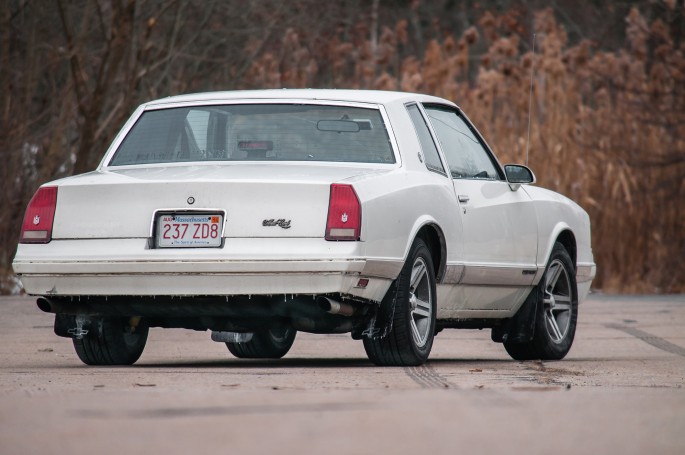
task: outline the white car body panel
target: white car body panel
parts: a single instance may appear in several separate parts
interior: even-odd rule
[[[462,219],[464,226],[464,239],[469,239],[464,244],[463,260],[467,264],[476,266],[481,265],[512,266],[522,268],[536,268],[537,250],[537,226],[535,208],[529,196],[523,191],[511,191],[507,182],[468,180],[454,180],[456,193],[470,197],[467,202],[460,202]],[[531,284],[532,280],[519,280],[515,284]]]
[[[438,318],[507,318],[514,314],[543,273],[553,245],[562,231],[570,230],[577,243],[578,287],[581,301],[587,294],[595,269],[590,246],[589,219],[581,208],[561,195],[526,184],[514,192],[505,181],[457,180],[426,170],[414,128],[404,105],[408,102],[432,102],[456,108],[453,103],[430,96],[384,92],[333,90],[291,90],[248,92],[222,92],[175,97],[148,103],[137,109],[113,142],[96,171],[50,183],[59,188],[51,243],[19,245],[13,266],[29,294],[53,296],[126,295],[218,295],[337,294],[379,303],[402,268],[418,231],[428,225],[440,232],[444,255],[438,274]],[[108,166],[127,133],[145,111],[184,106],[232,103],[305,103],[374,108],[380,110],[396,160],[395,164],[314,162],[210,162]],[[158,249],[150,247],[155,213],[166,210],[200,210],[225,212],[223,247],[200,249]],[[361,241],[333,242],[324,240],[331,183],[352,184],[362,206]],[[290,228],[262,225],[268,219],[290,220]],[[468,194],[469,202],[458,203],[457,195]],[[370,280],[365,287],[357,287],[360,279]]]
[[[286,165],[282,166],[225,164],[216,165],[133,168],[96,172],[59,182],[58,204],[61,208],[56,213],[53,230],[53,239],[80,238],[124,238],[147,237],[151,235],[152,216],[155,211],[169,209],[226,210],[226,237],[318,237],[324,233],[326,219],[318,216],[328,208],[330,181],[343,181],[349,177],[388,172],[381,169],[371,169],[359,167]],[[262,226],[262,219],[295,219],[288,230]],[[185,202],[190,195],[195,198],[194,204],[190,206]],[[60,205],[61,200],[70,200],[68,205]],[[307,200],[307,204],[301,204],[301,200]]]
[[[539,213],[538,222],[540,233],[538,237],[538,253],[537,262],[542,265],[543,270],[555,242],[561,232],[566,231],[572,232],[575,238],[577,255],[576,262],[576,275],[579,297],[579,301],[585,300],[596,272],[596,267],[592,254],[590,234],[590,219],[586,212],[573,201],[559,194],[546,189],[527,185],[524,189],[536,202],[536,209]],[[537,278],[541,277],[541,271]]]
[[[454,314],[450,317],[468,317],[460,314],[458,310],[482,309],[515,312],[523,301],[528,292],[521,293],[521,289],[529,290],[533,286],[537,268],[537,226],[534,207],[526,193],[520,191],[512,192],[506,182],[454,179],[455,190],[459,199],[458,214],[463,225],[463,234],[453,241],[463,243],[463,252],[456,263],[448,263],[446,268],[463,268],[463,273],[458,282],[451,283],[457,292],[445,288],[440,308]],[[489,288],[497,285],[496,291]]]

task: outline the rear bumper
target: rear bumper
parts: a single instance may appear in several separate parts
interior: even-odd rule
[[[71,296],[90,295],[112,296],[121,295],[154,296],[234,295],[290,295],[339,293],[352,295],[374,301],[381,301],[392,280],[374,279],[363,289],[356,287],[360,276],[340,273],[312,273],[254,274],[157,274],[153,273],[141,274],[70,274],[56,275],[21,274],[20,278],[26,292],[32,295],[53,296]]]
[[[344,293],[375,301],[381,300],[394,277],[377,273],[377,261],[369,261],[360,255],[361,242],[327,242],[322,239],[263,239],[227,239],[223,248],[207,249],[148,249],[147,239],[79,240],[56,240],[44,245],[19,245],[13,266],[27,293],[35,295],[73,296],[84,295],[174,295],[181,296],[204,295],[260,295]],[[370,278],[365,288],[357,287],[360,277]]]
[[[579,302],[584,301],[589,293],[591,284],[596,274],[596,265],[593,263],[578,263],[577,266],[576,276],[578,293]]]

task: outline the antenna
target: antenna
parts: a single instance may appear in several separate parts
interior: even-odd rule
[[[528,160],[530,145],[531,118],[532,103],[533,81],[534,76],[535,48],[536,35],[534,32],[533,35],[532,54],[531,63],[530,86],[529,95],[528,118],[528,135],[527,139],[525,161],[525,165],[528,166]]]

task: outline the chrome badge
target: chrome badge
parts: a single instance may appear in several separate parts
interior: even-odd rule
[[[284,229],[289,229],[291,226],[291,220],[279,219],[278,220],[274,219],[266,219],[262,221],[262,226],[269,227],[274,226],[278,226]]]

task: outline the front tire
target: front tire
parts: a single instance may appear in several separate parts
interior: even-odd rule
[[[255,332],[251,340],[246,342],[232,343],[227,342],[226,345],[229,351],[235,356],[239,358],[252,359],[277,359],[281,358],[287,354],[294,342],[297,331],[291,327],[285,327],[276,329],[269,329]]]
[[[509,343],[504,340],[504,347],[512,358],[516,360],[561,360],[566,356],[572,345],[576,330],[578,311],[578,296],[574,265],[570,256],[562,244],[556,243],[553,249],[540,285],[542,300],[538,302],[537,307],[534,333],[531,341],[524,343]]]
[[[417,366],[426,362],[431,350],[435,333],[436,309],[436,282],[431,253],[423,240],[416,238],[407,260],[399,276],[393,284],[384,300],[390,298],[389,304],[394,303],[394,313],[392,317],[392,328],[386,336],[381,338],[364,338],[363,342],[368,358],[375,364],[381,366]]]
[[[145,347],[149,331],[149,327],[137,318],[135,325],[131,323],[135,318],[101,318],[92,320],[92,329],[82,338],[73,338],[73,344],[76,352],[81,361],[88,365],[98,366],[131,365],[139,359]]]

